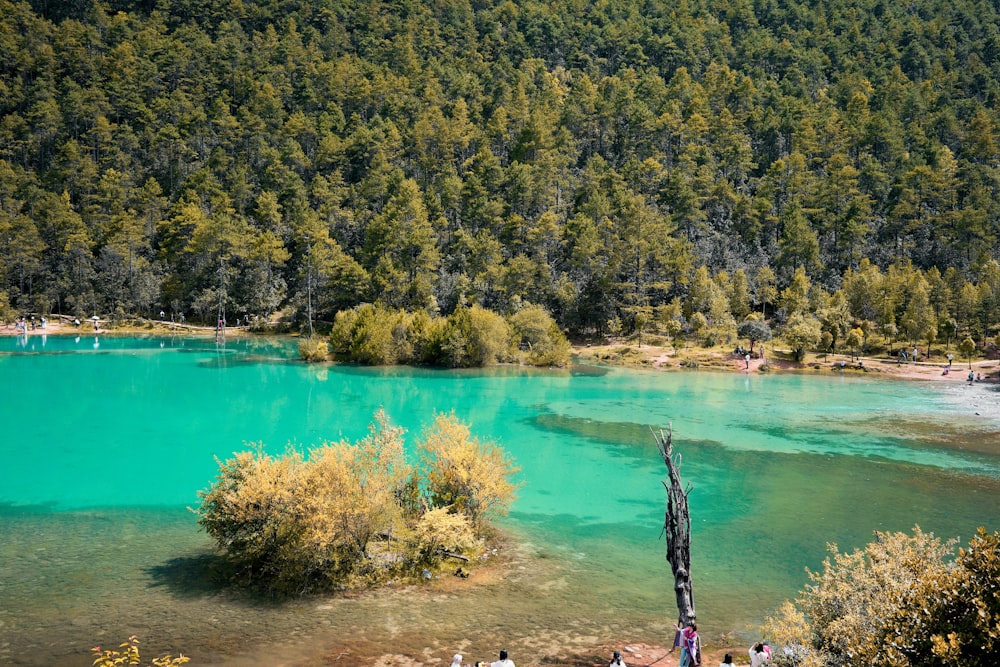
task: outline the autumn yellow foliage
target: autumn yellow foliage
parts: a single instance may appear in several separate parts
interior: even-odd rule
[[[479,523],[489,512],[503,512],[513,499],[516,488],[510,477],[518,471],[502,448],[491,442],[484,441],[472,436],[469,427],[451,415],[439,415],[431,428],[427,430],[421,445],[421,464],[430,501],[433,506],[449,506],[466,515],[474,524]]]
[[[221,463],[215,483],[201,494],[200,523],[233,562],[240,582],[275,593],[292,594],[337,588],[365,586],[396,578],[415,578],[440,568],[446,558],[460,558],[467,564],[482,552],[488,514],[505,511],[514,498],[515,486],[509,479],[518,470],[498,446],[471,436],[470,428],[452,416],[439,416],[417,444],[421,465],[417,470],[407,462],[403,430],[390,424],[387,416],[379,410],[367,436],[357,442],[326,443],[307,452],[291,447],[281,456],[269,456],[262,443]]]
[[[121,643],[117,649],[102,649],[98,646],[91,649],[94,654],[93,667],[118,667],[124,665],[139,665],[141,661],[137,637],[133,635],[125,642]],[[189,662],[191,658],[181,655],[174,657],[168,655],[152,659],[149,667],[178,667]]]
[[[984,667],[1000,663],[1000,533],[988,534],[981,528],[967,549],[960,549],[955,557],[956,540],[943,541],[915,527],[913,535],[876,532],[876,539],[863,549],[841,554],[833,544],[820,572],[810,572],[810,582],[795,604],[787,601],[761,629],[777,648],[774,660],[775,667],[830,667],[860,665],[892,667],[961,665],[965,667]]]

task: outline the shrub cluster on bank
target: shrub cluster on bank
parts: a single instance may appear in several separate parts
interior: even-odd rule
[[[503,363],[524,363],[537,366],[562,366],[570,361],[570,344],[551,316],[541,306],[527,305],[507,318],[477,305],[457,309],[446,317],[433,316],[424,311],[410,312],[374,304],[366,304],[337,313],[330,337],[330,349],[336,359],[371,365],[388,365],[401,364],[452,367],[480,367]],[[300,348],[301,357],[320,361],[323,357],[323,345],[306,344]]]
[[[845,667],[862,664],[881,667],[962,665],[966,667],[987,667],[1000,663],[1000,533],[989,534],[981,527],[969,544],[954,556],[955,539],[945,542],[916,528],[913,534],[876,532],[876,540],[863,549],[841,554],[833,544],[830,557],[824,561],[822,572],[810,572],[810,582],[795,604],[788,602],[764,625],[764,633],[779,645],[774,657],[775,667]]]
[[[408,463],[404,450],[404,429],[391,426],[385,413],[378,411],[366,437],[357,442],[326,443],[306,452],[291,447],[282,456],[270,456],[260,444],[252,451],[244,451],[219,464],[219,474],[210,488],[200,493],[199,523],[234,564],[238,583],[279,595],[367,586],[397,579],[408,580],[446,568],[473,567],[483,552],[491,529],[489,516],[507,511],[517,488],[512,478],[519,470],[499,445],[472,436],[469,427],[451,415],[439,415],[416,444],[418,463]]]

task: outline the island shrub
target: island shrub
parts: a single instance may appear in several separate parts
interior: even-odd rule
[[[571,345],[552,317],[542,306],[529,305],[522,308],[508,318],[516,345],[525,352],[524,359],[526,363],[536,366],[564,366],[570,362]]]
[[[437,417],[432,428],[426,431],[420,446],[421,468],[430,505],[437,507],[450,507],[453,511],[466,515],[474,525],[479,525],[489,513],[503,512],[512,500],[515,488],[510,476],[518,471],[504,450],[492,442],[484,441],[472,436],[470,428],[452,415],[442,415]]]
[[[337,355],[358,363],[369,365],[391,365],[408,360],[407,352],[410,348],[406,339],[405,311],[391,310],[375,304],[363,304],[351,310],[339,312],[335,317],[334,324],[330,337],[332,348]]]
[[[409,320],[411,315],[404,310],[378,307],[367,307],[352,347],[352,359],[368,365],[391,365],[412,363],[413,359],[413,348],[409,335]]]
[[[335,358],[342,359],[349,359],[352,344],[355,335],[355,331],[360,315],[360,306],[354,308],[342,310],[335,314],[329,337],[331,351]]]
[[[864,548],[842,554],[833,544],[820,572],[809,572],[810,582],[795,603],[786,601],[775,615],[766,621],[762,633],[780,647],[774,654],[775,667],[805,667],[867,665],[888,667],[902,665],[958,665],[977,667],[1000,664],[1000,636],[995,629],[1000,626],[1000,533],[989,534],[981,527],[966,549],[960,549],[955,557],[956,540],[943,541],[915,527],[913,534],[875,532],[876,539]]]
[[[452,367],[478,367],[520,360],[531,365],[564,365],[569,362],[571,346],[552,317],[540,306],[527,305],[508,319],[477,305],[458,308],[448,317],[436,317],[424,311],[409,312],[402,309],[392,309],[376,304],[364,304],[336,314],[330,336],[330,347],[336,359],[369,365],[422,364]],[[519,347],[524,347],[524,353],[519,355]]]
[[[309,362],[322,362],[329,361],[330,357],[329,342],[323,338],[309,338],[299,342],[298,347],[299,355],[300,359]]]
[[[415,543],[418,547],[416,563],[425,569],[439,565],[443,556],[473,553],[479,548],[481,540],[477,535],[467,515],[454,512],[450,507],[436,507],[422,514],[415,526]]]
[[[433,365],[442,357],[442,348],[443,334],[446,323],[445,319],[441,317],[435,317],[424,311],[417,311],[411,315],[408,327],[413,363]]]
[[[477,305],[459,308],[449,316],[442,332],[441,359],[442,365],[453,367],[481,367],[493,365],[497,363],[513,361],[515,357],[509,324],[503,317]]]
[[[306,452],[292,446],[281,456],[269,456],[261,443],[219,464],[219,473],[210,488],[200,493],[199,522],[233,564],[237,582],[273,594],[286,595],[347,588],[360,588],[395,579],[413,579],[443,566],[445,558],[460,558],[472,563],[481,553],[491,528],[486,516],[507,511],[517,489],[510,479],[518,470],[498,446],[472,437],[470,429],[452,416],[439,416],[416,445],[421,467],[412,467],[404,454],[404,430],[391,425],[385,413],[378,411],[366,437],[357,442],[325,443]]]

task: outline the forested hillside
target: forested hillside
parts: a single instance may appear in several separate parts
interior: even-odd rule
[[[285,0],[71,1],[0,2],[0,287],[15,312],[186,314],[212,321],[219,314],[316,313],[322,320],[359,303],[444,313],[472,303],[506,314],[528,302],[543,305],[568,331],[604,331],[613,320],[628,326],[667,313],[684,324],[700,311],[710,323],[741,320],[751,308],[771,317],[835,307],[845,316],[916,335],[943,324],[984,337],[997,319],[1000,152],[1000,10],[986,0],[556,0]]]

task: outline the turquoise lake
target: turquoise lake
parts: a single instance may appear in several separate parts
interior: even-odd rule
[[[987,386],[888,381],[827,370],[771,375],[649,371],[580,366],[556,371],[507,368],[467,371],[305,365],[296,361],[293,343],[277,339],[120,338],[91,336],[0,338],[0,424],[0,665],[91,665],[90,646],[113,646],[136,633],[150,653],[182,651],[200,665],[334,665],[333,657],[395,654],[445,666],[454,651],[474,660],[490,658],[502,644],[520,666],[553,644],[569,647],[609,642],[668,643],[676,610],[662,535],[665,471],[649,429],[672,425],[683,477],[691,486],[694,593],[705,644],[749,641],[756,623],[806,584],[805,568],[820,569],[829,542],[847,551],[871,541],[873,532],[922,530],[967,542],[979,525],[997,531],[1000,502],[1000,396]],[[221,584],[218,561],[191,511],[223,459],[259,440],[277,454],[291,442],[303,445],[362,437],[379,407],[413,439],[440,412],[453,412],[480,437],[498,441],[521,466],[519,498],[501,524],[515,538],[509,575],[481,583],[455,578],[438,586],[277,603],[252,599]]]

